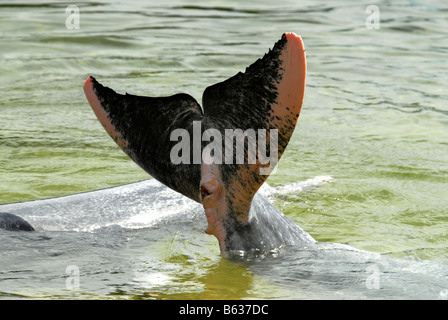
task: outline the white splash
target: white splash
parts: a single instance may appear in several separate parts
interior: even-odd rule
[[[333,180],[332,176],[326,175],[318,176],[306,180],[293,183],[287,184],[283,186],[276,187],[272,187],[265,183],[259,190],[260,194],[268,198],[277,195],[281,195],[294,194],[298,193],[314,188],[319,187]]]

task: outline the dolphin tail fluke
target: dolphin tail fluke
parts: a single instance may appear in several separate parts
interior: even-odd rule
[[[188,165],[184,163],[176,164],[170,160],[170,153],[176,142],[170,140],[171,133],[178,128],[192,134],[192,125],[194,120],[202,120],[202,111],[195,99],[186,94],[179,94],[168,97],[144,97],[127,94],[123,95],[117,93],[111,89],[103,86],[91,76],[85,81],[84,90],[87,98],[98,119],[109,134],[125,153],[149,174],[169,187],[196,201],[200,201],[199,183],[200,179],[200,163],[195,164],[191,161]]]
[[[265,56],[248,67],[244,73],[239,73],[227,80],[209,87],[204,91],[203,99],[205,128],[217,128],[227,140],[225,131],[229,129],[241,129],[244,138],[253,134],[256,141],[255,145],[246,144],[243,164],[238,159],[238,155],[234,148],[230,163],[226,161],[218,166],[203,164],[201,170],[201,188],[204,206],[209,222],[208,232],[217,236],[220,241],[222,250],[233,229],[242,227],[248,223],[251,202],[256,192],[268,177],[283,153],[293,132],[302,107],[305,87],[306,68],[305,51],[301,38],[293,33],[283,34],[283,36]],[[236,147],[236,143],[226,143],[222,158],[227,159],[228,147]],[[250,161],[250,156],[257,161]],[[255,151],[257,157],[252,157]]]
[[[206,88],[202,98],[203,112],[197,102],[188,94],[177,94],[173,96],[156,98],[131,95],[122,95],[100,84],[91,76],[85,81],[84,90],[91,106],[108,133],[125,152],[148,173],[169,187],[203,204],[209,224],[207,232],[216,236],[225,251],[225,240],[233,230],[247,224],[252,199],[282,155],[294,130],[302,105],[305,87],[306,64],[304,47],[300,37],[292,33],[286,33],[268,53],[245,70],[226,80]],[[191,153],[180,163],[173,161],[172,152],[180,142],[172,139],[172,133],[177,129],[182,131],[178,138],[190,138],[189,143],[181,151]],[[198,146],[193,137],[199,133],[196,124],[200,125],[199,134],[202,144]],[[242,155],[238,153],[238,139],[243,142]]]

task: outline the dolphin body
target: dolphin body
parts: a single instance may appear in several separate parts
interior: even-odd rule
[[[203,140],[199,147],[190,141],[187,150],[195,151],[183,158],[188,160],[177,164],[172,162],[172,150],[179,142],[172,139],[173,130],[184,130],[189,137],[195,135],[195,124],[200,123],[201,136],[208,130],[219,133],[225,144],[226,130],[237,129],[243,132],[253,129],[266,131],[266,138],[257,144],[258,151],[264,148],[264,154],[277,152],[275,159],[279,160],[285,149],[293,132],[302,107],[305,87],[306,66],[305,51],[301,38],[293,33],[285,33],[269,52],[250,66],[229,79],[206,88],[202,98],[203,107],[190,95],[182,93],[167,97],[145,97],[128,94],[122,95],[102,85],[94,77],[89,77],[84,83],[84,92],[95,114],[107,132],[128,156],[144,170],[167,187],[202,205],[209,223],[205,233],[216,236],[223,256],[232,251],[267,250],[286,245],[307,245],[316,241],[257,192],[269,175],[260,171],[267,168],[265,159],[259,156],[255,162],[249,162],[250,153],[249,142],[244,146],[244,162],[238,161],[235,143],[231,141],[233,148],[218,152],[214,149],[212,162]],[[234,161],[216,162],[217,156]],[[199,162],[192,161],[197,158],[197,151],[202,156]],[[270,168],[275,164],[269,163]]]
[[[0,229],[3,229],[11,231],[34,231],[34,229],[27,221],[20,217],[16,215],[9,213],[4,212],[0,212]]]

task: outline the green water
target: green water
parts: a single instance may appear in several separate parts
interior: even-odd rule
[[[307,52],[307,84],[304,103],[298,125],[276,173],[267,180],[271,186],[280,186],[327,174],[334,179],[323,187],[277,198],[276,205],[317,240],[344,243],[358,248],[399,257],[448,262],[448,94],[446,88],[448,77],[448,5],[443,1],[377,1],[380,12],[380,29],[366,29],[366,7],[372,3],[365,1],[339,1],[268,1],[248,2],[226,1],[177,1],[75,2],[80,10],[80,30],[66,29],[68,2],[0,2],[0,203],[37,199],[102,188],[145,179],[147,175],[121,152],[97,121],[86,100],[81,87],[89,74],[121,93],[158,96],[186,92],[200,101],[204,89],[237,73],[260,57],[286,32],[294,32],[302,36]],[[213,239],[209,239],[210,250],[197,260],[197,271],[176,254],[166,264],[181,263],[186,269],[176,282],[194,280],[212,287],[194,297],[223,298],[258,297],[246,293],[250,282],[253,292],[275,290],[242,267],[221,260]],[[231,291],[207,276],[211,270],[236,281]],[[174,297],[189,298],[192,291],[176,293]],[[140,292],[127,292],[124,297],[138,297]]]

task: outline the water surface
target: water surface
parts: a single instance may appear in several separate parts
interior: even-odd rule
[[[434,285],[443,283],[443,269],[448,262],[448,140],[447,75],[448,5],[443,1],[383,1],[376,4],[380,10],[380,29],[366,29],[366,8],[370,2],[344,0],[335,2],[307,1],[257,2],[217,1],[207,4],[194,1],[148,2],[143,1],[76,3],[80,10],[80,30],[66,29],[67,2],[0,2],[0,203],[39,199],[114,186],[147,179],[147,175],[124,155],[104,131],[91,110],[82,91],[84,80],[90,75],[121,93],[161,96],[185,91],[200,101],[204,89],[237,73],[260,57],[286,32],[294,32],[302,36],[306,47],[308,70],[305,99],[298,125],[276,173],[267,180],[272,187],[291,189],[274,196],[273,201],[286,214],[319,241],[341,243],[387,257],[408,260],[412,270],[419,269],[425,277],[437,269],[433,287],[438,293],[420,297],[446,298],[446,292]],[[306,261],[323,271],[326,259],[284,259],[266,273],[255,261],[248,265],[221,259],[215,239],[203,234],[203,229],[171,221],[169,229],[120,229],[103,233],[84,230],[44,230],[31,234],[0,232],[0,295],[4,297],[173,298],[322,298],[367,297],[359,291],[339,291],[324,281],[310,280],[306,290],[293,290],[301,276],[288,276],[285,271]],[[65,288],[66,266],[78,265],[82,274],[81,291]],[[330,176],[329,182],[312,188],[294,189],[294,184],[320,176]],[[373,298],[407,297],[404,292],[373,290],[368,291]],[[342,262],[339,271],[350,270],[346,262],[354,259],[337,255]],[[364,260],[355,269],[367,277],[366,269],[370,264]],[[308,256],[301,251],[285,257]]]

